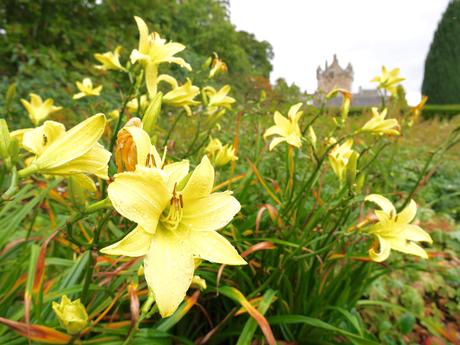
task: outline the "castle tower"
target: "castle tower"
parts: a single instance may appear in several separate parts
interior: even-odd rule
[[[319,65],[317,71],[317,81],[318,85],[317,89],[317,93],[329,93],[332,89],[337,88],[343,88],[351,91],[353,79],[353,68],[350,62],[344,70],[339,64],[336,54],[334,54],[332,63],[329,66],[326,60],[324,72]]]

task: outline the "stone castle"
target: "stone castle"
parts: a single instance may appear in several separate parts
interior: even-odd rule
[[[342,88],[351,91],[352,87],[354,73],[353,71],[353,67],[349,62],[345,69],[340,66],[336,55],[334,54],[332,63],[329,66],[326,60],[324,71],[319,65],[316,72],[318,85],[315,94],[316,103],[328,93],[335,88]],[[381,101],[380,96],[376,89],[362,89],[360,86],[358,93],[354,93],[352,99],[352,106],[378,106]],[[339,95],[328,102],[328,106],[340,106],[342,102],[341,96]]]

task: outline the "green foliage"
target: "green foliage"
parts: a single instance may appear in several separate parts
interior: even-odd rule
[[[192,0],[180,1],[158,0],[137,0],[133,1],[109,0],[98,2],[91,0],[77,0],[61,1],[10,0],[0,3],[0,26],[5,32],[0,34],[0,77],[0,94],[4,95],[9,84],[18,79],[18,96],[25,98],[28,92],[40,91],[45,98],[52,97],[60,106],[69,107],[71,102],[67,94],[75,92],[75,81],[80,80],[87,76],[100,76],[99,72],[90,67],[96,63],[92,55],[114,49],[122,43],[125,47],[135,47],[137,43],[137,29],[133,22],[133,15],[140,15],[151,25],[151,30],[160,32],[162,37],[187,44],[184,56],[196,72],[190,75],[196,84],[207,79],[207,75],[199,72],[203,64],[214,51],[229,65],[229,74],[221,77],[223,82],[231,81],[236,92],[245,93],[251,88],[254,76],[268,78],[272,67],[270,61],[273,56],[271,45],[265,41],[258,41],[253,35],[246,32],[237,31],[234,25],[230,22],[225,4],[216,0]],[[117,95],[114,90],[115,86],[126,85],[126,81],[120,78],[102,81],[106,93],[107,108],[114,107]],[[183,78],[184,74],[172,65],[172,72],[178,77]],[[129,52],[122,51],[122,59],[127,60]],[[11,110],[13,114],[22,110],[19,106]]]
[[[459,43],[460,31],[460,1],[456,0],[451,0],[439,23],[436,31],[428,54],[425,63],[425,69],[422,90],[422,94],[427,95],[429,104],[456,104],[460,103],[460,47]]]

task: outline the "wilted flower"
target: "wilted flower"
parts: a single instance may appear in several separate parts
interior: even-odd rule
[[[168,75],[162,75],[158,78],[158,82],[165,81],[171,85],[172,90],[168,92],[164,95],[162,99],[163,103],[168,104],[172,106],[178,107],[182,107],[185,109],[188,116],[192,116],[192,112],[190,106],[197,105],[201,103],[193,99],[201,92],[197,86],[192,85],[191,80],[187,78],[187,82],[183,85],[179,86],[175,78]]]
[[[106,254],[136,257],[144,256],[144,272],[148,285],[153,292],[161,315],[166,318],[175,311],[184,298],[194,276],[194,259],[199,258],[213,262],[234,265],[246,264],[233,247],[222,235],[215,232],[229,223],[240,209],[240,204],[229,192],[211,193],[214,182],[214,170],[206,155],[188,179],[184,180],[188,173],[188,164],[180,164],[166,172],[159,169],[138,167],[135,172],[118,173],[108,188],[109,197],[115,209],[125,217],[139,225],[121,241],[101,250]]]
[[[27,150],[35,155],[34,160],[25,168],[19,172],[20,175],[25,176],[38,172],[43,174],[54,175],[92,174],[107,179],[108,164],[111,154],[101,145],[97,142],[103,134],[105,128],[106,120],[104,114],[96,114],[67,131],[62,123],[51,121],[46,121],[42,126],[32,129],[22,130],[11,135],[22,135],[22,146]]]
[[[72,301],[65,295],[63,295],[60,303],[52,302],[52,308],[56,315],[61,326],[70,334],[78,334],[87,326],[88,322],[88,315],[86,310],[84,306],[79,299]]]
[[[142,114],[149,104],[149,100],[147,95],[141,95],[138,99],[138,97],[133,98],[129,101],[128,102],[126,106],[129,112],[131,113],[135,113],[138,111],[139,105],[139,99],[140,101],[140,110],[139,110]]]
[[[232,88],[228,85],[224,85],[220,90],[216,91],[216,89],[210,86],[207,86],[202,89],[208,98],[207,110],[209,115],[213,115],[217,111],[219,107],[224,107],[222,108],[230,109],[232,104],[236,101],[234,98],[227,96],[231,89]]]
[[[427,96],[422,96],[421,101],[416,106],[411,109],[411,117],[410,117],[408,125],[411,126],[417,121],[421,114],[426,102],[427,102],[428,98]]]
[[[346,142],[341,145],[337,144],[329,153],[329,160],[332,168],[334,172],[339,179],[340,182],[343,183],[345,179],[346,175],[346,171],[350,158],[355,151],[351,148],[353,144],[353,140],[349,138]]]
[[[157,68],[159,64],[167,62],[168,63],[175,63],[191,71],[191,67],[184,59],[173,56],[185,49],[185,46],[179,43],[173,42],[166,43],[166,40],[161,38],[159,34],[155,32],[150,34],[146,23],[139,17],[134,17],[139,30],[139,48],[133,50],[130,57],[132,63],[141,62],[145,69],[145,75],[146,83],[149,95],[152,96],[156,94],[157,78],[158,71]]]
[[[427,259],[428,256],[425,250],[415,242],[425,242],[432,243],[432,239],[428,233],[418,226],[410,223],[415,217],[417,209],[416,204],[412,199],[406,208],[398,214],[395,208],[391,202],[383,196],[375,194],[370,194],[364,200],[376,203],[382,209],[374,211],[378,219],[378,223],[371,226],[369,233],[374,234],[377,238],[379,242],[379,246],[378,253],[374,247],[369,250],[369,255],[372,260],[378,262],[382,262],[388,258],[392,249],[404,253],[418,256]]]
[[[52,113],[58,111],[62,109],[62,107],[54,106],[52,98],[47,99],[43,102],[41,97],[38,95],[30,92],[30,97],[31,101],[29,103],[26,99],[21,99],[21,102],[27,111],[30,118],[32,122],[36,127],[38,125]]]
[[[387,109],[384,109],[380,114],[377,107],[372,107],[372,118],[367,122],[364,125],[361,129],[362,132],[367,132],[375,134],[399,135],[399,125],[397,119],[385,119],[387,113]]]
[[[400,68],[396,68],[390,71],[387,70],[385,66],[382,66],[382,74],[379,76],[377,76],[370,81],[379,83],[378,88],[384,89],[390,92],[393,96],[397,95],[397,86],[400,82],[405,80],[405,78],[399,77]]]
[[[82,82],[76,81],[76,85],[80,92],[76,94],[73,95],[73,99],[79,99],[88,96],[99,96],[103,86],[101,85],[97,87],[93,87],[93,84],[90,78],[84,78]]]
[[[209,78],[213,78],[216,74],[220,73],[224,73],[228,71],[228,69],[226,63],[219,58],[218,54],[214,52],[213,55],[214,55],[211,62],[211,68],[209,74]]]
[[[123,47],[119,46],[112,52],[110,51],[102,54],[98,53],[94,54],[95,59],[99,61],[102,65],[100,65],[94,66],[98,69],[103,70],[113,70],[126,71],[126,70],[121,64],[119,60],[120,52],[122,48]]]
[[[303,112],[299,110],[303,103],[299,103],[290,107],[288,114],[288,118],[284,117],[282,114],[275,110],[274,119],[275,125],[266,130],[264,134],[264,138],[267,138],[268,136],[277,135],[271,142],[269,148],[270,151],[277,145],[282,142],[286,142],[291,145],[297,147],[301,147],[301,133],[298,122],[303,114]]]
[[[223,145],[220,140],[216,138],[214,139],[211,138],[209,143],[205,149],[205,153],[206,153],[213,163],[215,167],[223,166],[232,161],[235,161],[239,158],[235,154],[235,148],[229,144]]]

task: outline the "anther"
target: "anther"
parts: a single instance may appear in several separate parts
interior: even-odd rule
[[[44,133],[43,135],[43,146],[47,145],[48,139],[46,135]]]
[[[182,194],[180,194],[179,197],[180,207],[183,208],[184,206]]]

